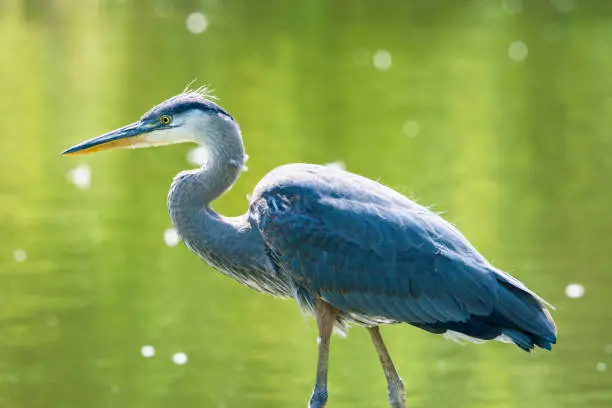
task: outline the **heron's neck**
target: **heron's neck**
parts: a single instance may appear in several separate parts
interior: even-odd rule
[[[216,134],[208,134],[205,146],[209,149],[208,160],[202,168],[179,173],[173,181],[168,198],[168,209],[174,225],[187,246],[209,264],[238,281],[254,289],[277,295],[285,295],[289,293],[288,285],[274,277],[274,268],[266,253],[264,243],[258,230],[251,227],[247,214],[237,217],[224,217],[211,209],[210,203],[227,191],[236,180],[244,165],[245,157],[244,149],[238,128],[233,122],[228,122],[217,128]]]
[[[200,145],[207,149],[207,159],[204,165],[199,169],[181,172],[174,179],[168,195],[168,206],[171,218],[179,230],[185,233],[195,225],[192,217],[197,216],[203,209],[207,213],[212,213],[210,203],[219,197],[229,189],[237,179],[243,167],[245,157],[244,148],[238,127],[235,123],[218,119],[213,127],[209,125],[206,129],[193,129],[194,134],[200,141]]]
[[[243,168],[246,156],[244,147],[238,126],[233,122],[219,119],[215,122],[215,126],[208,128],[206,140],[203,139],[204,132],[197,132],[200,137],[200,145],[207,149],[208,156],[205,164],[199,169],[193,172],[192,182],[198,185],[191,190],[193,205],[206,206],[229,190],[236,180]]]

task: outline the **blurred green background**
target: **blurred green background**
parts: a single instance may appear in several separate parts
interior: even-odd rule
[[[283,301],[253,293],[207,267],[181,244],[173,246],[165,195],[174,174],[188,167],[189,145],[70,158],[57,155],[68,146],[134,120],[151,106],[182,90],[189,81],[210,85],[242,126],[250,167],[230,193],[214,205],[218,211],[233,216],[246,210],[246,195],[267,171],[286,162],[342,163],[350,170],[378,180],[442,212],[497,266],[514,274],[556,306],[559,342],[552,353],[540,352],[530,356],[511,346],[495,343],[461,346],[405,325],[384,328],[383,333],[408,389],[409,407],[612,407],[612,311],[610,307],[612,256],[612,159],[612,3],[606,1],[426,0],[268,0],[138,1],[0,0],[0,152],[0,408],[289,407],[305,406],[315,378],[316,326],[310,317],[305,322],[293,301]],[[329,407],[386,407],[386,383],[365,329],[352,329],[348,338],[332,340]],[[186,353],[186,365],[173,362],[175,353]],[[154,357],[143,357],[142,346],[154,347]]]

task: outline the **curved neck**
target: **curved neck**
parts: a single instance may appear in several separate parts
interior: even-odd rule
[[[186,245],[210,265],[243,284],[256,290],[276,295],[286,296],[290,295],[290,286],[286,280],[275,277],[275,269],[267,255],[264,243],[258,230],[250,225],[248,214],[238,217],[225,217],[218,214],[210,208],[210,203],[227,191],[237,179],[245,161],[245,152],[237,125],[233,122],[224,121],[206,129],[206,139],[200,142],[209,152],[207,163],[199,169],[179,173],[174,179],[168,197],[168,208],[173,223]],[[197,135],[205,135],[202,131]]]
[[[231,187],[238,177],[243,165],[245,154],[238,126],[233,122],[217,118],[213,123],[204,123],[205,129],[191,129],[202,147],[207,149],[207,159],[204,165],[198,169],[180,172],[173,180],[168,196],[168,208],[173,223],[185,241],[206,238],[213,233],[232,234],[231,229],[223,228],[222,217],[216,214],[210,207],[210,203],[222,195]]]
[[[237,179],[244,165],[245,157],[244,147],[238,126],[234,122],[215,117],[214,126],[209,125],[204,129],[193,129],[199,144],[207,150],[207,159],[202,168],[181,173],[174,179],[173,186],[183,177],[189,178],[192,187],[187,190],[183,189],[177,197],[172,197],[173,193],[177,193],[174,188],[170,189],[169,202],[174,198],[181,201],[182,207],[189,206],[195,206],[199,207],[206,206],[229,190]]]

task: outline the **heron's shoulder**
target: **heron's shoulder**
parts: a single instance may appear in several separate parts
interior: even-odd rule
[[[416,204],[400,193],[371,179],[333,167],[313,164],[295,163],[278,167],[269,172],[257,185],[254,190],[251,201],[278,195],[300,195],[313,198],[330,197],[374,204],[414,207]]]
[[[319,190],[323,188],[325,184],[329,183],[329,175],[324,166],[301,163],[294,163],[277,167],[267,173],[257,185],[254,190],[254,196],[261,196],[274,191],[279,191],[285,189],[293,189],[300,188],[306,190]]]
[[[326,225],[332,225],[336,235],[344,227],[347,231],[358,225],[365,226],[361,231],[370,231],[374,237],[384,233],[396,240],[397,236],[402,236],[407,247],[419,242],[418,246],[429,245],[433,252],[443,251],[471,259],[478,263],[487,263],[484,259],[458,229],[434,212],[412,201],[398,192],[373,180],[339,169],[316,165],[304,164],[291,164],[274,169],[264,177],[256,187],[250,201],[251,222],[260,225],[285,221],[289,224],[306,221],[325,220]],[[308,214],[306,218],[294,218],[296,214]]]

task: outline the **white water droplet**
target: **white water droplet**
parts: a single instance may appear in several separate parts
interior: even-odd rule
[[[90,187],[91,183],[91,171],[89,166],[85,164],[82,164],[69,171],[67,176],[69,181],[78,187],[84,189]]]
[[[524,42],[520,41],[515,41],[510,45],[508,50],[508,54],[510,58],[516,61],[521,61],[528,57],[528,47]]]
[[[191,33],[195,34],[199,34],[205,31],[208,25],[207,19],[203,13],[199,12],[195,12],[190,14],[187,18],[186,23],[187,28]]]
[[[572,283],[572,284],[567,285],[565,291],[567,297],[572,298],[581,298],[584,294],[585,291],[584,286],[581,285],[576,283]]]
[[[155,350],[153,346],[149,345],[145,345],[141,347],[141,355],[146,358],[150,358],[154,356],[155,354]]]
[[[119,392],[120,391],[120,387],[117,385],[112,385],[110,388],[111,393],[114,393],[115,394]]]
[[[606,344],[604,347],[604,351],[608,354],[612,354],[612,344]]]
[[[414,120],[409,120],[404,123],[403,129],[403,133],[407,136],[409,137],[413,137],[417,136],[420,131],[420,126],[418,122]]]
[[[188,151],[187,155],[187,159],[191,164],[199,166],[203,166],[206,162],[208,157],[208,152],[206,148],[201,146],[192,149]]]
[[[23,262],[27,260],[27,254],[25,250],[19,249],[17,249],[13,251],[13,256],[15,261],[18,262]]]
[[[180,353],[175,353],[172,358],[172,360],[175,364],[179,365],[183,365],[187,363],[188,362],[188,358],[186,354],[182,352],[178,352]]]
[[[598,362],[596,366],[596,368],[599,372],[603,372],[606,371],[607,367],[607,364],[603,362]]]
[[[180,239],[180,237],[178,233],[174,228],[171,228],[164,231],[164,241],[166,245],[171,247],[175,246],[179,243]]]
[[[392,56],[388,51],[383,49],[379,49],[374,53],[373,58],[373,62],[374,66],[377,70],[384,71],[389,69],[392,65]]]

